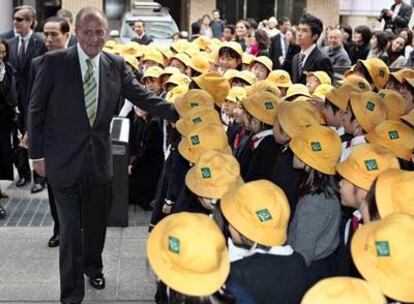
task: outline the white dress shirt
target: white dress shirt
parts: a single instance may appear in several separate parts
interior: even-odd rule
[[[304,52],[303,49],[300,53],[304,54],[305,55],[305,59],[304,57],[302,68],[304,67],[309,56],[316,47],[316,44],[314,44],[306,50]]]
[[[25,43],[25,52],[27,52],[28,45],[31,38],[33,34],[33,33],[32,29],[25,37],[22,37],[20,34],[16,34],[17,37],[19,37],[18,44],[18,50],[17,48],[18,52],[19,52],[21,45],[21,40],[23,39]]]

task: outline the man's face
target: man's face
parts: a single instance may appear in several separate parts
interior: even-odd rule
[[[22,9],[14,13],[13,20],[13,25],[15,29],[18,34],[25,35],[31,30],[31,26],[33,21],[28,19],[27,16],[27,10],[23,9]]]
[[[68,37],[68,33],[63,34],[60,28],[60,24],[57,22],[47,22],[44,26],[43,31],[45,42],[46,48],[50,51],[56,50],[63,49],[65,48]]]
[[[402,0],[394,0],[395,4],[401,4]]]
[[[331,30],[328,35],[328,43],[329,49],[334,50],[339,48],[342,44],[342,40],[340,32],[336,30]]]
[[[313,35],[310,26],[307,24],[299,24],[297,35],[298,44],[300,45],[302,49],[306,49],[310,47],[314,42],[317,38],[317,34]]]
[[[134,30],[136,34],[140,36],[144,33],[145,29],[145,28],[142,22],[136,22],[134,25]]]
[[[363,41],[361,33],[355,32],[354,35],[354,40],[357,45],[362,45],[363,43]]]
[[[224,28],[223,33],[223,37],[225,41],[229,41],[233,40],[233,36],[231,32],[231,29],[227,28]]]
[[[76,36],[79,43],[83,50],[88,56],[92,58],[98,55],[101,51],[105,43],[105,39],[107,31],[107,22],[102,17],[98,15],[90,14],[91,15],[84,16],[80,23],[80,26],[76,30]]]
[[[282,33],[286,33],[287,30],[290,29],[291,25],[290,21],[285,21],[281,27],[280,29]]]
[[[220,13],[216,11],[212,13],[212,15],[215,21],[216,20],[220,19]]]

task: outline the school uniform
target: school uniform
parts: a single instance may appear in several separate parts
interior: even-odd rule
[[[362,135],[354,137],[349,142],[349,138],[348,140],[345,144],[344,142],[342,147],[343,149],[341,155],[340,162],[341,162],[347,159],[351,153],[353,148],[359,145],[366,144],[367,142],[365,138],[365,135]]]
[[[270,128],[270,130],[265,130],[253,135],[250,142],[251,156],[245,176],[242,176],[246,182],[262,179],[271,180],[274,166],[277,160],[280,149],[273,136],[273,132]]]
[[[242,129],[240,125],[234,122],[230,124],[229,125],[226,132],[227,133],[228,141],[229,144],[233,151],[234,151],[234,144],[237,137],[237,136]]]
[[[236,138],[234,153],[234,155],[238,162],[240,166],[240,174],[243,179],[246,175],[249,167],[250,160],[252,155],[252,150],[250,147],[251,139],[253,135],[246,132],[247,131],[241,130]]]
[[[239,286],[251,296],[256,303],[265,304],[283,303],[286,304],[298,304],[309,286],[308,279],[308,271],[306,265],[302,256],[296,252],[289,246],[277,246],[273,247],[268,251],[257,249],[249,250],[237,247],[229,239],[229,252],[231,265],[229,277],[227,283]]]
[[[337,133],[341,140],[341,155],[340,162],[344,161],[348,156],[349,156],[352,142],[353,135],[348,133],[345,133],[345,131],[344,127],[336,128],[332,127]]]
[[[185,186],[183,186],[177,199],[172,208],[172,213],[185,212],[198,213],[202,213],[208,215],[212,212],[211,211],[204,208],[201,204],[198,199],[198,196]]]
[[[286,195],[288,199],[291,211],[291,217],[293,216],[298,200],[298,190],[302,179],[303,171],[299,170],[293,168],[293,157],[294,155],[288,145],[284,145],[286,146],[280,147],[280,152],[274,165],[271,180],[274,183],[282,189]]]

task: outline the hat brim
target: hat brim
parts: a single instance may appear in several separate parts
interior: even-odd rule
[[[350,103],[355,116],[363,130],[368,133],[368,132],[372,131],[375,127],[374,123],[370,122],[363,113],[364,106],[361,99],[360,95],[358,95],[357,99],[356,99],[352,97]]]
[[[376,226],[380,224],[380,221],[376,221],[364,226],[360,227],[354,235],[351,242],[351,254],[354,262],[358,270],[365,279],[378,287],[386,296],[399,301],[412,303],[414,300],[414,295],[413,282],[402,280],[398,275],[398,273],[394,273],[390,271],[386,273],[378,269],[376,261],[368,251],[366,245],[369,238],[375,230]]]
[[[408,124],[413,128],[414,128],[414,117],[412,117],[408,115],[405,115],[399,118]]]
[[[283,100],[287,100],[294,97],[297,98],[303,96],[309,98],[311,98],[311,95],[310,94],[300,93],[297,93],[293,94],[287,95],[283,97]]]
[[[186,160],[190,162],[195,163],[196,159],[196,157],[192,151],[188,143],[186,138],[182,138],[180,142],[179,141],[178,150],[179,152]]]
[[[365,135],[366,140],[370,143],[373,143],[384,147],[390,150],[391,151],[399,158],[405,159],[405,160],[409,161],[411,160],[411,156],[410,151],[407,151],[407,153],[404,153],[401,149],[397,149],[397,147],[391,148],[390,146],[386,145],[383,144],[384,140],[379,136],[375,130],[371,131]]]
[[[193,296],[207,296],[215,293],[225,282],[228,276],[230,269],[229,257],[224,250],[220,260],[220,264],[217,270],[210,273],[191,273],[184,269],[178,269],[178,267],[172,267],[173,265],[166,260],[163,251],[164,249],[160,241],[163,236],[163,229],[157,224],[152,231],[147,241],[147,256],[150,264],[156,274],[163,282],[174,290],[183,294]]]
[[[242,102],[243,107],[247,110],[247,112],[255,118],[264,123],[268,125],[273,126],[275,123],[276,113],[275,111],[275,115],[272,117],[265,117],[265,115],[261,115],[264,113],[260,113],[260,110],[252,104],[248,103],[244,103]]]
[[[377,207],[380,217],[383,218],[393,213],[400,211],[395,209],[393,204],[392,191],[393,185],[397,182],[400,176],[400,170],[396,169],[390,169],[379,175],[376,186],[376,191],[375,195],[376,199]]]
[[[372,183],[369,183],[369,181],[362,181],[362,179],[360,173],[354,171],[344,162],[340,162],[342,163],[337,164],[336,169],[337,173],[342,177],[349,181],[353,184],[363,189],[368,191],[370,188]],[[357,180],[355,180],[355,175],[357,178]]]
[[[285,243],[287,238],[287,227],[275,229],[273,228],[264,230],[263,228],[257,229],[250,223],[245,220],[240,214],[240,209],[236,203],[235,190],[229,191],[222,197],[220,207],[222,212],[224,216],[231,225],[238,231],[249,239],[262,245],[267,246],[277,246],[281,245]]]

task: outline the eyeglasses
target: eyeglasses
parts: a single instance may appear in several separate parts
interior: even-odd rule
[[[13,20],[19,22],[21,22],[27,19],[19,17],[14,17]]]

